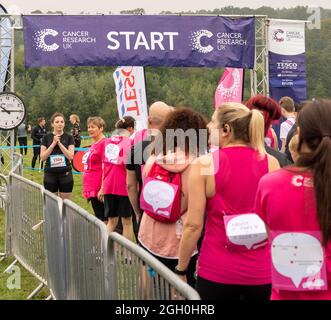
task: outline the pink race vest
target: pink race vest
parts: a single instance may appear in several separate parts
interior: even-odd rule
[[[255,241],[243,243],[237,239],[231,241],[236,243],[230,243],[229,237],[226,233],[226,223],[229,231],[229,223],[239,215],[245,216],[250,212],[255,212],[254,205],[257,187],[261,177],[268,172],[268,157],[262,159],[254,149],[247,147],[239,147],[230,147],[221,149],[213,153],[214,167],[219,167],[218,171],[215,175],[215,184],[216,194],[207,200],[205,233],[200,253],[198,275],[207,280],[219,283],[230,284],[253,285],[259,285],[271,283],[270,260],[270,249],[268,244],[263,246],[256,250],[248,250],[247,246],[252,249],[256,245]],[[234,214],[224,219],[222,218],[228,213]],[[235,232],[241,225],[239,220],[239,224],[235,228]],[[234,232],[231,236],[238,236],[238,233]],[[234,252],[233,248],[240,249]],[[234,245],[229,249],[229,244]]]

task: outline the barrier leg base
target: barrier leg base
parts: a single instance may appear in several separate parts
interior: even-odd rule
[[[41,282],[38,287],[27,297],[27,300],[30,300],[31,299],[41,291],[44,286],[43,282],[42,284]]]
[[[5,269],[4,273],[10,273],[11,268],[19,261],[16,259]]]
[[[6,258],[6,254],[4,253],[0,253],[0,262],[1,262]]]

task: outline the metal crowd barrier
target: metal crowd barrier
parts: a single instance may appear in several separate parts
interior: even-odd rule
[[[5,211],[6,211],[7,205],[7,194],[8,184],[6,176],[2,174],[0,174],[0,209],[2,209]]]
[[[9,222],[9,217],[7,213],[9,212],[9,200],[7,191],[8,189],[8,182],[7,177],[2,174],[0,174],[0,208],[1,210],[2,208],[5,219],[3,227],[4,231],[5,239],[4,248],[4,252],[0,252],[0,262],[6,258],[9,254],[10,248],[10,242],[9,244],[10,239],[9,234],[8,236],[6,232],[10,230],[8,226]]]
[[[15,153],[13,155],[13,165],[11,170],[10,173],[14,173],[19,175],[22,176],[23,176],[23,158],[21,154]]]
[[[18,175],[22,169],[21,163],[18,158],[9,179],[0,175],[0,179],[9,191],[5,197],[1,196],[5,204],[7,221],[6,228],[6,252],[1,256],[12,254],[17,259],[6,269],[9,270],[17,261],[42,283],[29,295],[28,299],[33,297],[46,284],[50,290],[51,296],[55,299],[83,300],[87,299],[104,300],[110,299],[117,300],[180,300],[185,299],[196,300],[200,299],[197,292],[146,251],[140,247],[115,232],[108,235],[105,224],[89,213],[69,200],[63,200],[46,190],[40,185]]]
[[[145,250],[127,239],[116,233],[111,233],[109,236],[108,250],[109,254],[108,266],[112,281],[110,287],[112,291],[111,295],[113,299],[122,300],[182,300],[186,299],[191,300],[200,300],[200,296],[193,288],[183,281],[169,269]]]
[[[10,198],[8,190],[9,190],[9,186],[8,177],[0,173],[0,207],[4,212],[5,218],[5,222],[3,228],[4,228],[5,242],[5,248],[3,253],[0,253],[0,261],[1,261],[11,254],[11,215],[9,214],[10,210]],[[13,163],[12,167],[11,172],[16,173],[22,175],[23,173],[23,168],[22,157],[20,154],[14,153],[13,156]]]
[[[17,261],[42,283],[29,295],[28,300],[36,294],[42,289],[44,285],[47,285],[45,247],[44,228],[43,224],[44,220],[43,209],[43,187],[40,185],[24,178],[12,172],[9,177],[9,193],[11,204],[9,213],[11,217],[11,251],[16,259],[6,270],[10,269]]]
[[[67,299],[72,300],[84,300],[88,299],[97,300],[102,300],[109,299],[109,290],[107,287],[108,283],[106,280],[106,266],[107,232],[105,224],[89,213],[69,200],[64,200],[63,206],[64,235],[66,271],[67,283],[66,287],[67,291]]]
[[[8,186],[7,176],[3,175],[5,174],[0,174],[0,209],[6,210],[8,201],[7,198],[8,198],[7,194]],[[18,175],[23,175],[23,170],[22,157],[20,154],[14,153],[13,162],[13,166],[10,172],[13,173],[20,174]]]
[[[66,300],[66,284],[65,251],[63,227],[62,209],[63,203],[62,199],[56,196],[52,193],[46,190],[45,189],[44,194],[45,237],[45,241],[47,250],[47,281],[52,297],[57,300]]]

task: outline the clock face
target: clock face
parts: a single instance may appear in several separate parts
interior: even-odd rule
[[[16,95],[8,92],[3,92],[5,93],[0,93],[0,130],[11,130],[17,127],[24,121],[26,114],[26,109],[24,104],[22,100]]]

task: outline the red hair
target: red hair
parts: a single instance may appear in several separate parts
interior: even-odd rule
[[[272,122],[272,121],[277,120],[281,117],[281,110],[280,106],[277,101],[271,98],[261,95],[257,95],[252,97],[244,104],[250,109],[256,109],[262,111],[265,123],[265,133],[266,133]]]

